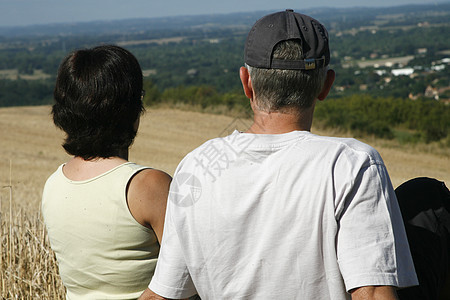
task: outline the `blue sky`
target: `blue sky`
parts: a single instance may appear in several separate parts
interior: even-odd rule
[[[436,4],[444,1],[422,0],[378,0],[374,1],[352,0],[315,0],[311,1],[275,0],[190,0],[71,0],[0,0],[0,26],[18,26],[38,24],[77,22],[100,20],[111,20],[135,18],[162,17],[167,16],[209,14],[269,10],[275,11],[292,8],[300,11],[303,8],[328,7],[344,7],[363,6],[370,7],[395,6],[407,4]]]

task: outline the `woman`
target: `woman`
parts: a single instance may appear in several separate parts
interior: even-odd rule
[[[128,162],[128,150],[136,135],[140,116],[143,111],[142,94],[143,81],[141,68],[135,57],[125,49],[115,46],[100,46],[92,49],[75,51],[65,58],[59,68],[54,93],[55,104],[52,109],[54,124],[67,134],[63,147],[73,158],[59,167],[47,181],[43,192],[42,209],[52,248],[56,254],[60,274],[67,291],[67,299],[135,299],[145,290],[153,274],[161,241],[168,190],[171,178],[164,172]]]

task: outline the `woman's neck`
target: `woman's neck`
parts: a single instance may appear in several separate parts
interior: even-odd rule
[[[128,152],[127,150],[127,155],[115,156],[107,158],[95,158],[90,160],[86,160],[81,157],[77,156],[74,157],[64,165],[63,170],[64,175],[71,180],[78,181],[87,180],[93,178],[102,174],[118,166],[127,162]]]

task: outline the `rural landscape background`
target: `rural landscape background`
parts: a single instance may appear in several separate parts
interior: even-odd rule
[[[0,28],[0,298],[5,299],[63,299],[64,292],[40,214],[40,198],[45,180],[58,166],[69,158],[60,145],[64,136],[52,123],[50,109],[55,74],[61,58],[71,50],[107,43],[118,44],[134,52],[144,69],[147,112],[142,118],[140,130],[130,153],[130,160],[164,170],[172,175],[179,161],[190,151],[208,139],[229,134],[235,129],[246,130],[251,124],[248,103],[239,86],[238,69],[242,64],[245,36],[254,21],[268,12],[116,21]],[[450,58],[450,3],[435,5],[422,5],[387,8],[319,9],[304,12],[322,21],[329,30],[332,50],[332,67],[336,70],[337,80],[329,99],[319,104],[312,132],[317,134],[355,137],[375,147],[381,154],[389,171],[394,187],[411,178],[422,176],[433,177],[450,184]]]

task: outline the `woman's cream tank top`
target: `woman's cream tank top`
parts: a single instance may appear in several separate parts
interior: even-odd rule
[[[67,299],[137,299],[146,288],[153,275],[159,252],[159,244],[153,231],[140,224],[134,219],[129,210],[126,199],[127,186],[131,178],[146,167],[127,162],[103,174],[91,179],[83,181],[72,181],[65,177],[60,166],[54,174],[47,180],[43,193],[42,210],[52,248],[56,254],[61,278],[67,290]]]

